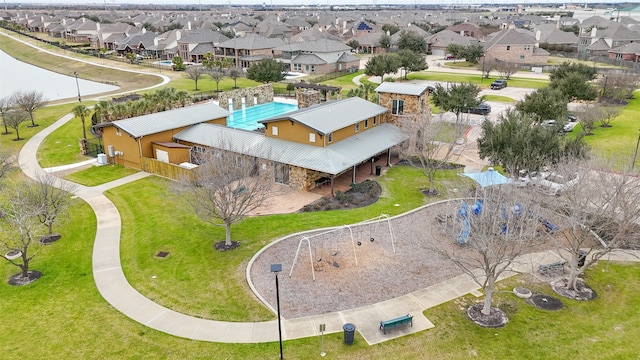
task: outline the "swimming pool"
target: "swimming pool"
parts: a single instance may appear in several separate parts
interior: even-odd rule
[[[258,121],[275,116],[284,114],[298,109],[297,105],[275,102],[271,102],[248,107],[241,109],[235,110],[232,114],[227,117],[227,126],[229,127],[247,130],[256,130],[264,127],[263,125],[258,123]]]
[[[157,61],[153,63],[156,64],[166,66],[171,66],[173,65],[172,61],[168,60],[164,60],[166,61]]]

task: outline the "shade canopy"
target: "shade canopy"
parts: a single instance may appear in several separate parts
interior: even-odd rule
[[[512,182],[512,180],[504,176],[497,171],[490,167],[487,171],[476,173],[465,173],[461,175],[466,176],[476,181],[481,187],[485,187],[495,185],[507,184]]]

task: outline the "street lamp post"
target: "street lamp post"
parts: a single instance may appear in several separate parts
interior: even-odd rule
[[[282,360],[283,358],[282,338],[281,323],[280,307],[279,296],[278,273],[282,271],[282,264],[271,264],[271,272],[275,273],[276,293],[278,324],[279,339],[280,359]]]
[[[78,78],[78,73],[76,72],[74,72],[74,74],[76,82],[77,89],[78,95],[78,101],[81,102],[81,96],[79,87]]]
[[[633,160],[631,167],[631,170],[634,170],[636,160],[640,144],[640,129],[639,132],[637,143],[635,149]]]

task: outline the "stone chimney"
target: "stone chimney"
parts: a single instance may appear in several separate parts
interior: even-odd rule
[[[319,91],[314,90],[300,89],[296,89],[296,98],[300,109],[308,107],[312,105],[321,103],[321,95]]]

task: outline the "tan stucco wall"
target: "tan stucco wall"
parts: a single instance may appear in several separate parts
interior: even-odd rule
[[[159,149],[167,152],[169,156],[169,162],[173,164],[180,164],[184,162],[190,162],[190,148],[179,148],[169,147],[158,144],[152,144],[153,154],[155,159],[156,149]]]
[[[120,131],[118,136],[115,127],[111,126],[103,128],[103,142],[105,151],[109,162],[123,165],[127,167],[140,168],[140,158],[137,140],[132,138],[125,131]],[[124,154],[113,157],[109,157],[108,148],[111,144],[116,152],[120,151]]]

